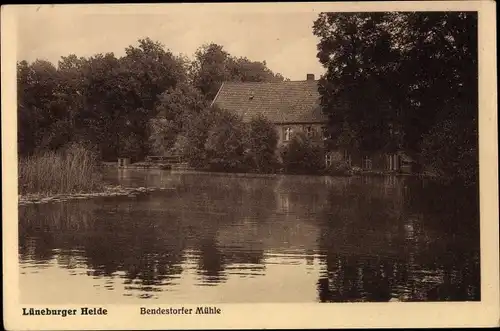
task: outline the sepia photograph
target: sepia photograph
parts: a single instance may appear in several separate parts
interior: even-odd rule
[[[112,305],[128,306],[137,319],[152,315],[160,321],[190,315],[229,315],[226,304],[311,304],[325,312],[346,303],[368,304],[386,303],[395,308],[410,303],[490,303],[488,321],[498,324],[498,283],[498,254],[498,202],[497,176],[497,171],[496,88],[490,84],[489,103],[482,102],[481,50],[479,5],[490,2],[462,1],[471,8],[406,10],[371,8],[352,10],[294,4],[186,4],[161,5],[162,10],[141,10],[148,6],[91,5],[74,8],[70,5],[10,6],[14,28],[11,85],[9,111],[14,121],[5,124],[6,105],[2,99],[2,139],[12,153],[2,148],[3,178],[10,176],[14,214],[3,213],[13,238],[8,247],[16,306],[11,315],[27,324],[39,317],[54,329],[59,320],[106,315],[118,320]],[[5,56],[2,50],[2,83]],[[480,152],[483,144],[494,146]]]

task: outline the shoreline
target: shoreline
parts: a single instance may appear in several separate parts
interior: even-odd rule
[[[230,175],[236,177],[266,177],[295,176],[327,177],[351,178],[370,177],[410,177],[431,179],[440,177],[434,175],[422,173],[406,173],[394,172],[372,171],[367,171],[352,173],[341,173],[335,174],[323,172],[311,173],[302,173],[280,172],[259,173],[255,172],[246,172],[242,171],[228,172],[203,169],[172,169],[171,172],[175,173],[182,172],[189,173],[208,174],[216,176],[221,176]]]
[[[63,202],[73,200],[80,200],[101,197],[135,197],[157,191],[171,190],[174,188],[148,187],[129,187],[106,185],[101,191],[93,192],[85,192],[63,193],[52,194],[40,193],[30,193],[22,195],[18,195],[18,205],[43,204],[48,203]],[[227,172],[204,170],[191,169],[173,170],[172,168],[171,172],[178,172],[195,173],[207,175],[218,176],[244,177],[251,178],[274,178],[284,176],[303,176],[326,177],[358,178],[361,177],[384,177],[388,176],[401,177],[414,177],[435,180],[440,177],[427,174],[409,174],[399,173],[377,172],[365,172],[353,174],[336,175],[323,173],[311,174],[270,173],[232,172]],[[134,168],[138,170],[161,170],[163,169],[145,168]]]
[[[120,196],[135,197],[139,195],[159,191],[171,190],[171,188],[165,188],[153,187],[149,188],[145,187],[133,187],[111,186],[105,186],[104,190],[97,192],[60,193],[56,194],[32,193],[21,195],[18,196],[18,205],[41,204],[55,202],[62,202],[72,200],[80,200],[101,197],[115,197]]]
[[[227,171],[213,170],[205,168],[200,168],[188,167],[184,168],[170,167],[161,167],[161,165],[152,165],[148,166],[131,164],[127,166],[119,167],[115,165],[108,165],[103,165],[104,168],[113,168],[119,170],[164,170],[174,172],[185,172],[220,175],[231,175],[257,177],[274,177],[286,175],[293,176],[317,176],[340,177],[384,176],[407,177],[434,178],[439,178],[442,176],[426,172],[412,172],[408,173],[404,172],[380,170],[367,170],[347,172],[331,173],[327,171],[321,171],[308,173],[280,171],[266,172],[258,173],[260,172],[246,171]]]

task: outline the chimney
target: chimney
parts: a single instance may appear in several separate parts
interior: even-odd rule
[[[315,79],[315,75],[313,74],[307,74],[307,81],[314,81]]]

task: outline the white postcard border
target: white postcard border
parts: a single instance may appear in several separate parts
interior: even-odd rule
[[[22,316],[22,307],[66,309],[96,306],[77,305],[55,306],[24,305],[19,302],[18,271],[17,171],[16,132],[16,59],[17,25],[16,12],[25,6],[3,6],[1,15],[2,53],[2,145],[3,257],[4,261],[3,274],[4,326],[8,329],[60,330],[65,329],[176,329],[291,328],[412,327],[437,327],[498,326],[500,322],[498,216],[498,185],[496,74],[496,38],[495,1],[446,1],[420,2],[406,1],[401,2],[301,3],[203,4],[137,5],[55,5],[64,7],[62,12],[76,10],[91,14],[132,14],[168,11],[201,10],[214,15],[221,11],[238,11],[242,10],[274,12],[301,11],[402,11],[479,11],[479,111],[481,265],[481,302],[391,303],[319,304],[217,304],[223,310],[221,315],[140,315],[140,305],[100,305],[109,312],[104,316]],[[147,303],[142,307],[153,308],[174,306]],[[39,10],[53,10],[52,5],[42,5]],[[174,305],[192,308],[196,305]]]

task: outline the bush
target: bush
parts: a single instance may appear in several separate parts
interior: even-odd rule
[[[247,149],[247,128],[239,117],[234,114],[227,112],[222,112],[208,132],[207,139],[205,147],[208,164],[211,170],[224,171],[240,171],[246,169],[245,160],[245,153]]]
[[[246,156],[246,161],[248,165],[253,171],[261,173],[267,173],[272,172],[276,169],[278,162],[276,155],[276,149],[278,140],[278,136],[274,124],[262,116],[254,117],[249,124],[248,133],[248,146]]]
[[[249,123],[245,123],[236,114],[213,107],[204,110],[187,122],[182,133],[177,136],[171,152],[183,155],[191,166],[201,169],[232,172],[236,171],[271,172],[276,168],[277,161],[275,153],[278,137],[273,124],[263,117],[256,117]]]
[[[299,132],[299,134],[294,135],[288,146],[286,146],[282,152],[282,159],[285,172],[296,174],[312,174],[317,173],[324,169],[324,164],[323,160],[324,154],[321,148],[316,146],[303,134]]]
[[[198,114],[190,116],[182,130],[176,137],[173,146],[168,151],[172,153],[181,155],[186,159],[190,166],[201,169],[207,167],[207,157],[205,147],[208,137],[209,131],[217,120],[220,115],[221,111],[215,107],[214,107],[204,109]]]
[[[95,153],[87,148],[76,144],[72,144],[57,152],[53,151],[48,151],[19,159],[19,186],[20,194],[58,194],[84,192],[91,192],[101,189],[102,185],[97,158]]]

